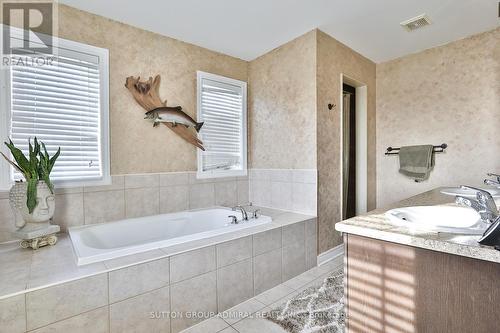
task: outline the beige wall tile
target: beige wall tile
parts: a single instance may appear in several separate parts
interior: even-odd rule
[[[159,187],[153,187],[149,188],[145,188],[125,189],[125,214],[126,218],[130,218],[147,216],[159,214]]]
[[[93,186],[84,186],[83,191],[86,192],[110,191],[115,190],[123,190],[125,181],[124,180],[124,176],[122,175],[112,175],[111,178],[111,184],[109,185]]]
[[[217,251],[217,266],[220,267],[226,266],[237,262],[242,260],[247,259],[252,257],[252,236],[248,236],[219,244],[218,243],[216,247]]]
[[[297,170],[292,170],[292,182],[297,183],[301,183],[316,184],[317,182],[317,170],[307,169],[295,169]]]
[[[145,332],[170,333],[170,323],[169,312],[170,308],[169,287],[165,287],[134,297],[130,298],[120,302],[116,303],[110,305],[110,333]]]
[[[39,290],[26,294],[27,329],[30,330],[91,310],[104,306],[108,304],[108,285],[107,274],[100,274],[94,276]]]
[[[214,315],[217,313],[216,272],[214,271],[171,285],[170,289],[171,299],[171,311],[184,313],[183,318],[172,318],[171,323],[172,333],[178,332],[201,321],[201,318],[186,318],[186,312],[200,311],[206,313],[213,313]]]
[[[271,207],[279,209],[288,210],[292,210],[292,183],[288,182],[271,182]]]
[[[219,182],[215,183],[215,204],[221,206],[232,207],[237,205],[238,199],[238,185],[236,181],[231,181],[227,182]]]
[[[308,270],[316,266],[317,266],[317,237],[315,234],[314,236],[306,238],[305,243],[305,251],[306,269]]]
[[[317,219],[312,219],[314,220],[309,220],[304,222],[305,224],[305,236],[306,240],[308,238],[317,236]]]
[[[112,303],[156,289],[169,285],[169,257],[140,264],[109,272],[109,295],[110,303]]]
[[[189,204],[191,209],[203,208],[213,206],[215,205],[215,188],[214,183],[208,183],[204,184],[195,184],[190,186]]]
[[[301,223],[297,223],[291,224],[282,228],[283,234],[283,247],[299,244],[303,244],[305,239],[305,222],[299,222]]]
[[[125,198],[124,191],[117,190],[119,191],[108,191],[88,193],[84,193],[84,208],[85,224],[101,223],[119,220],[125,218]]]
[[[282,244],[282,228],[276,228],[271,230],[256,234],[253,235],[253,254],[254,256],[273,250],[281,248]]]
[[[216,269],[216,255],[215,246],[210,246],[177,255],[171,257],[170,268],[171,283],[173,283],[193,277]]]
[[[190,184],[189,183],[189,173],[187,172],[175,172],[171,173],[164,173],[160,174],[160,186],[164,187],[165,186],[186,185]]]
[[[292,189],[291,208],[293,211],[307,213],[305,214],[317,215],[317,209],[316,205],[317,201],[317,185],[310,183],[292,183]]]
[[[285,247],[282,250],[282,280],[283,282],[292,278],[302,273],[306,270],[306,264],[305,245],[303,242],[297,244]]]
[[[252,298],[254,294],[253,283],[253,277],[252,258],[218,269],[217,274],[217,287],[218,309],[219,312],[226,310],[248,299]]]
[[[249,203],[250,202],[249,197],[249,183],[248,179],[241,181],[237,181],[238,199],[238,204],[245,205]]]
[[[129,174],[125,176],[125,189],[148,188],[159,187],[160,183],[160,174]]]
[[[175,186],[161,187],[160,190],[160,213],[168,213],[181,211],[189,209],[189,185],[179,185]]]
[[[250,179],[249,183],[250,190],[249,188],[250,201],[255,205],[267,207],[271,207],[271,182],[266,180],[260,180]]]
[[[20,333],[25,332],[26,328],[25,296],[24,294],[22,295],[15,296],[1,300],[0,301],[0,333]]]
[[[66,232],[69,227],[75,226],[79,226],[84,224],[84,216],[83,193],[75,193],[73,194],[62,194],[60,195],[56,194],[55,207],[55,212],[52,223],[61,226],[61,231]]]
[[[0,199],[0,243],[14,239],[15,239],[12,234],[16,229],[15,225],[14,216],[9,203],[9,199]]]
[[[29,332],[32,333],[65,333],[69,332],[74,333],[108,333],[108,307],[106,306],[77,315],[69,318]]]
[[[281,270],[282,264],[282,252],[281,247],[277,249],[254,257],[254,265],[253,269],[254,279],[254,286],[255,294],[259,294],[269,289],[278,285],[282,282],[282,274]]]
[[[270,180],[273,182],[291,182],[292,180],[292,174],[293,170],[291,169],[271,169],[270,171],[269,169],[270,175]]]
[[[83,187],[55,187],[54,190],[55,194],[67,194],[82,193],[83,191]]]

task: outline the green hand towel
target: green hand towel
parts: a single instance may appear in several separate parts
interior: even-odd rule
[[[413,179],[418,182],[428,179],[430,173],[434,165],[434,160],[433,145],[420,145],[418,146],[409,146],[401,147],[399,153],[400,167],[399,172]]]

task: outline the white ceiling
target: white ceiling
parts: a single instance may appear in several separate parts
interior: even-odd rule
[[[378,63],[439,45],[500,26],[497,0],[292,0],[98,0],[59,0],[59,2],[122,22],[246,60],[251,60],[315,28],[319,28],[363,55]],[[434,24],[413,32],[406,32],[398,23],[425,12]]]

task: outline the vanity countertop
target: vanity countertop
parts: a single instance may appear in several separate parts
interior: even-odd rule
[[[360,216],[355,217],[336,223],[335,229],[340,232],[362,236],[405,245],[473,258],[493,262],[500,263],[500,251],[490,246],[483,246],[476,242],[481,236],[462,235],[443,233],[413,231],[406,227],[395,226],[390,224],[388,218],[384,216],[385,212],[391,209],[404,207],[417,206],[428,206],[450,204],[454,202],[454,197],[446,195],[440,193],[441,187],[395,203],[387,207],[377,209]]]

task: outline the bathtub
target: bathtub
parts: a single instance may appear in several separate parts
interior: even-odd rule
[[[162,248],[187,242],[223,234],[271,222],[271,218],[267,216],[260,216],[256,219],[251,218],[247,221],[236,224],[230,224],[231,219],[228,215],[235,215],[241,221],[242,214],[223,207],[187,211],[121,220],[116,222],[75,227],[69,228],[69,233],[77,259],[77,265],[83,265],[111,259],[155,249]]]

